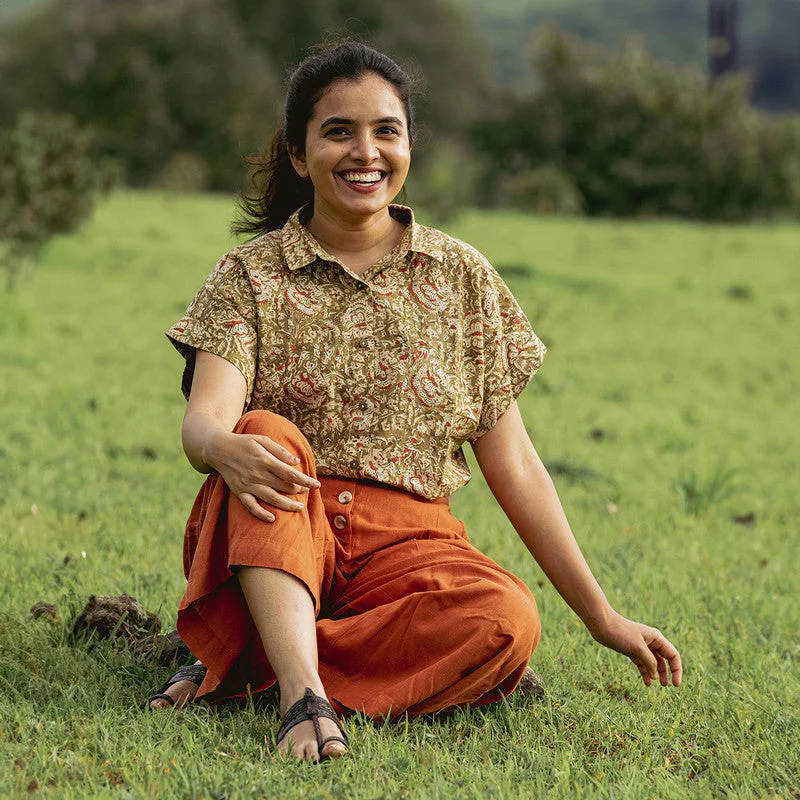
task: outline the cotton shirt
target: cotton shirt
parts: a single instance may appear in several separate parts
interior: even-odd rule
[[[498,273],[476,249],[439,231],[416,223],[410,208],[392,205],[389,212],[407,228],[397,247],[359,277],[328,253],[302,224],[303,208],[293,214],[284,227],[233,249],[220,259],[182,318],[166,334],[186,359],[183,388],[188,398],[197,348],[223,357],[239,369],[247,382],[246,409],[268,409],[293,421],[312,444],[318,473],[379,481],[432,499],[450,494],[470,480],[470,473],[461,445],[476,440],[493,427],[539,367],[546,350]]]

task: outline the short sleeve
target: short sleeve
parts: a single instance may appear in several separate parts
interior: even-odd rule
[[[519,395],[539,368],[547,349],[533,331],[527,318],[509,289],[495,269],[484,260],[480,284],[480,309],[476,311],[467,329],[473,334],[481,337],[477,351],[481,353],[482,373],[482,401],[478,426],[469,441],[475,441],[491,429]]]
[[[200,349],[216,354],[236,366],[243,375],[247,384],[247,406],[252,395],[257,363],[257,312],[252,286],[244,266],[236,256],[228,254],[218,262],[180,320],[166,332],[168,338],[185,359],[182,387],[184,396],[188,399],[193,377],[196,350]]]

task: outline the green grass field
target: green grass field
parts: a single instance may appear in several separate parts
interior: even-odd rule
[[[681,690],[643,687],[632,664],[595,644],[529,558],[478,476],[452,502],[477,545],[532,586],[543,618],[543,638],[532,662],[548,683],[545,700],[523,702],[514,697],[495,709],[383,726],[357,720],[350,724],[352,756],[321,766],[282,763],[273,756],[277,713],[270,708],[143,714],[140,703],[166,676],[154,662],[137,661],[123,646],[72,644],[67,633],[89,594],[131,593],[172,627],[182,588],[182,527],[200,481],[180,452],[180,359],[163,336],[230,241],[227,231],[232,209],[227,199],[124,192],[109,199],[80,234],[52,242],[16,291],[0,298],[0,796],[167,798],[562,798],[800,797],[800,601],[797,546],[800,367],[800,226],[711,227],[669,222],[572,221],[499,214],[468,214],[449,230],[485,252],[505,276],[549,350],[544,367],[519,401],[534,441],[552,472],[580,543],[613,604],[623,613],[661,627],[682,651],[686,673]],[[58,619],[32,619],[27,610],[38,599],[58,604]]]

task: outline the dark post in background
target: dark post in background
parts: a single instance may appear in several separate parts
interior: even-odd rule
[[[736,70],[739,66],[739,0],[709,0],[708,23],[708,61],[709,75],[712,80],[727,72]]]

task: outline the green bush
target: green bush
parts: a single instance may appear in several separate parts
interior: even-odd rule
[[[541,214],[578,215],[583,213],[585,201],[580,191],[571,177],[564,170],[552,165],[519,171],[503,177],[499,186],[499,191],[504,205],[517,209]]]
[[[505,175],[551,165],[571,177],[590,214],[621,216],[668,214],[704,218],[741,219],[756,215],[799,212],[797,177],[800,161],[795,120],[775,121],[750,107],[748,78],[737,76],[709,85],[702,71],[655,62],[634,39],[618,52],[611,52],[566,35],[551,25],[537,32],[531,58],[533,73],[528,93],[507,93],[497,104],[495,114],[475,127],[474,144],[489,161],[483,188],[495,202],[503,202]]]
[[[22,113],[11,130],[0,132],[0,238],[5,250],[5,265],[12,283],[26,259],[34,255],[39,246],[55,234],[73,231],[91,213],[98,193],[109,188],[116,178],[112,162],[92,157],[93,137],[87,130],[79,128],[72,117]]]
[[[100,151],[125,163],[127,180],[133,185],[153,185],[176,171],[170,160],[179,152],[207,165],[200,188],[230,189],[240,183],[244,171],[237,155],[261,147],[274,122],[279,78],[265,54],[255,51],[225,0],[171,0],[167,4],[150,0],[123,0],[98,6],[94,0],[59,0],[38,15],[27,17],[17,26],[0,31],[0,118],[11,109],[33,108],[42,111],[71,114],[82,124],[97,130]]]
[[[239,156],[263,150],[280,118],[281,81],[287,70],[320,41],[346,35],[372,42],[408,65],[418,60],[427,83],[419,94],[419,118],[448,139],[464,138],[476,116],[488,72],[487,54],[469,17],[446,0],[408,0],[401,4],[376,3],[370,0],[119,0],[97,4],[99,0],[54,0],[0,28],[0,125],[11,125],[20,108],[69,114],[98,131],[101,151],[124,162],[130,184],[230,191],[245,182],[245,173]]]
[[[456,143],[444,141],[427,148],[410,171],[408,185],[408,200],[413,207],[418,207],[428,213],[435,224],[444,224],[457,216],[459,212],[476,205],[475,193],[479,167],[474,156]]]

